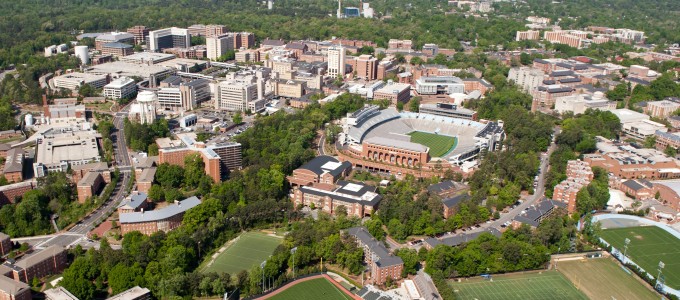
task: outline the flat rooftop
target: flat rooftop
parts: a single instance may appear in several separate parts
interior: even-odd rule
[[[44,135],[38,140],[36,162],[47,165],[54,164],[58,164],[64,161],[77,161],[89,159],[95,160],[99,160],[99,151],[97,139],[102,138],[100,134],[92,130],[86,131],[72,131],[59,133],[51,135]]]
[[[74,72],[72,73],[65,74],[55,77],[54,76],[54,80],[67,81],[76,81],[81,82],[79,81],[89,82],[101,80],[105,80],[106,78],[105,76],[97,74],[90,73],[86,73]]]
[[[143,64],[150,63],[155,64],[162,61],[166,61],[175,58],[174,54],[161,53],[147,52],[142,52],[129,55],[121,58],[122,61],[138,63],[145,63]]]
[[[96,65],[90,67],[85,70],[86,73],[101,75],[116,75],[113,77],[125,76],[129,77],[136,76],[144,78],[148,78],[152,75],[161,74],[172,71],[171,69],[166,67],[153,65],[145,65],[119,61],[112,62]]]

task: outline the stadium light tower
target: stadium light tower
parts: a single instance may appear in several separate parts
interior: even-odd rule
[[[266,265],[267,260],[266,262],[266,260],[262,262],[260,266],[262,270],[262,283],[263,293],[265,290],[265,286],[264,273],[264,269]]]
[[[658,268],[658,275],[656,281],[657,290],[658,289],[663,289],[663,287],[659,284],[662,282],[661,277],[662,270],[665,266],[665,264],[661,261],[659,261]]]
[[[623,252],[624,258],[626,258],[627,249],[630,242],[630,239],[628,238],[627,237],[624,241],[624,254]]]
[[[293,278],[295,278],[295,255],[297,251],[297,247],[295,247],[290,250],[292,255],[293,255]]]

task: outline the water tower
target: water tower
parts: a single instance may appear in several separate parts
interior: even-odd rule
[[[74,52],[76,57],[78,57],[81,61],[82,65],[86,65],[90,63],[89,51],[88,46],[76,46]]]
[[[152,123],[156,118],[156,113],[155,104],[158,100],[157,96],[154,92],[150,91],[141,91],[137,96],[137,101],[139,117],[140,123],[144,124],[148,123],[148,124]]]

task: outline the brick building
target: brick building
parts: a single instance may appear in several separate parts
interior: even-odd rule
[[[603,168],[617,177],[623,179],[631,179],[644,178],[648,180],[680,178],[680,168],[676,159],[668,157],[658,150],[642,148],[638,149],[626,144],[616,143],[611,142],[603,138],[598,138],[598,152],[593,154],[585,154],[583,159],[593,167],[599,167]]]
[[[377,77],[378,60],[371,55],[361,55],[357,57],[354,57],[349,61],[352,68],[356,73],[357,78],[369,80],[375,80]]]
[[[2,170],[3,175],[7,180],[9,182],[23,182],[23,173],[24,153],[23,149],[19,148],[14,148],[7,151],[7,154],[5,164]]]
[[[374,91],[373,99],[376,100],[385,99],[390,100],[391,104],[395,105],[399,102],[405,103],[410,100],[410,94],[411,86],[410,84],[396,83],[389,83],[378,90]]]
[[[119,214],[137,212],[141,211],[147,208],[149,203],[147,200],[148,195],[144,192],[134,191],[132,194],[125,198],[125,200],[117,207],[117,211]]]
[[[241,144],[228,142],[227,143],[211,144],[207,145],[201,142],[196,142],[194,137],[187,135],[183,135],[179,141],[165,138],[155,140],[159,147],[159,153],[158,164],[167,163],[174,165],[184,166],[184,160],[186,156],[197,152],[203,160],[205,167],[205,171],[216,183],[226,177],[231,170],[237,170],[241,168],[242,163]]]
[[[362,153],[362,157],[366,157],[373,160],[387,164],[407,166],[411,167],[426,164],[429,160],[429,149],[425,146],[419,144],[380,137],[373,137],[363,141]]]
[[[11,251],[13,247],[12,248],[12,243],[9,235],[8,235],[4,233],[0,232],[0,256],[8,255]]]
[[[71,167],[72,173],[72,182],[77,183],[89,172],[97,172],[101,174],[103,178],[105,183],[111,182],[111,173],[106,162],[95,162],[97,163],[92,163],[80,165],[75,165]]]
[[[395,281],[401,279],[401,274],[403,267],[403,261],[400,257],[392,255],[385,247],[382,242],[375,239],[368,231],[365,227],[355,227],[347,230],[348,234],[354,237],[359,245],[364,251],[364,258],[370,270],[370,281],[374,284],[380,285],[385,283],[388,277]]]
[[[667,100],[661,100],[659,101],[655,101],[647,102],[644,108],[644,112],[649,115],[653,117],[662,118],[668,117],[680,108],[680,103],[675,102]]]
[[[47,248],[9,265],[12,270],[14,280],[29,283],[35,278],[42,278],[54,274],[61,273],[67,266],[67,257],[65,249],[62,246],[54,245]]]
[[[79,203],[83,203],[89,198],[98,194],[101,190],[105,184],[104,180],[99,172],[89,172],[77,183],[77,187],[78,199]]]
[[[145,26],[138,25],[127,29],[127,33],[133,34],[134,38],[134,43],[136,44],[140,44],[144,43],[145,40],[149,33],[149,29]]]
[[[6,204],[15,203],[16,198],[21,197],[28,191],[33,189],[37,186],[37,182],[34,180],[30,181],[26,181],[7,185],[3,186],[0,186],[0,206]]]
[[[335,184],[341,177],[348,175],[351,169],[351,164],[348,162],[342,162],[330,156],[317,156],[309,162],[293,171],[292,175],[286,177],[292,187],[299,186],[312,186],[321,183],[331,185]]]
[[[644,179],[630,179],[621,183],[618,188],[625,193],[630,196],[638,200],[646,199],[650,199],[654,197],[653,187],[652,183]]]
[[[160,209],[145,212],[142,208],[139,212],[133,212],[120,214],[119,222],[121,227],[121,234],[126,234],[133,231],[138,231],[143,234],[150,235],[159,231],[168,232],[175,229],[180,226],[185,212],[199,205],[202,201],[194,196],[181,201],[176,201],[175,203]]]
[[[590,183],[593,179],[594,174],[593,174],[590,163],[578,160],[572,160],[567,162],[566,174],[567,178],[554,187],[552,200],[558,201],[566,204],[567,212],[572,213],[576,211],[576,197],[579,191]]]
[[[127,56],[132,54],[134,53],[133,48],[131,45],[122,43],[115,42],[113,43],[102,44],[101,54],[104,55],[111,55],[117,57]]]
[[[30,286],[26,283],[13,280],[11,278],[4,276],[0,276],[0,300],[31,300],[32,298]]]
[[[377,188],[357,182],[344,181],[340,180],[335,184],[327,184],[323,183],[312,186],[302,186],[295,188],[292,201],[297,208],[299,205],[311,207],[312,206],[332,215],[335,215],[339,206],[345,206],[348,216],[356,216],[360,218],[366,217],[372,215],[377,208],[382,197],[376,193]]]

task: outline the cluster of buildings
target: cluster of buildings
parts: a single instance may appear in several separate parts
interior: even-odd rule
[[[67,254],[63,247],[54,245],[41,250],[34,250],[33,252],[25,254],[18,259],[7,259],[4,263],[0,265],[0,298],[4,299],[27,300],[33,299],[30,285],[34,278],[42,278],[51,275],[61,273],[67,266]],[[12,243],[6,234],[0,232],[0,251],[3,256],[7,255],[11,251]]]
[[[178,134],[179,140],[174,140],[167,138],[162,138],[155,140],[159,148],[158,164],[166,163],[174,165],[184,166],[184,161],[186,156],[196,153],[202,158],[205,166],[205,173],[212,178],[215,182],[219,182],[226,177],[230,170],[239,170],[242,166],[242,151],[241,144],[233,142],[217,143],[208,144],[196,141],[195,133],[187,133],[183,134]]]
[[[645,32],[622,28],[617,29],[611,28],[592,26],[585,30],[563,30],[557,26],[552,26],[552,30],[543,31],[543,40],[555,44],[562,44],[579,49],[586,48],[592,44],[600,44],[610,42],[618,42],[630,44],[643,44],[645,40]],[[532,20],[526,19],[531,23],[527,25],[530,29],[526,31],[517,31],[515,41],[531,40],[540,40],[540,30],[549,27],[550,18],[530,17]]]
[[[590,183],[593,179],[594,175],[591,167],[588,162],[579,160],[571,160],[567,162],[566,172],[567,178],[554,187],[552,200],[561,202],[565,204],[568,212],[572,213],[576,211],[576,197],[579,191]]]
[[[143,193],[133,193],[118,207],[119,217],[119,222],[122,235],[134,231],[138,231],[142,234],[149,235],[159,231],[168,232],[175,229],[181,225],[184,214],[189,210],[201,204],[201,200],[194,196],[174,203],[164,207],[152,210],[145,210],[150,205],[147,201],[147,195]]]
[[[403,260],[399,257],[394,255],[384,246],[383,242],[376,240],[368,231],[365,227],[355,227],[347,230],[347,233],[354,238],[355,238],[358,244],[364,251],[364,258],[370,270],[371,282],[374,284],[384,284],[388,278],[395,281],[401,279],[401,275],[403,268]]]

